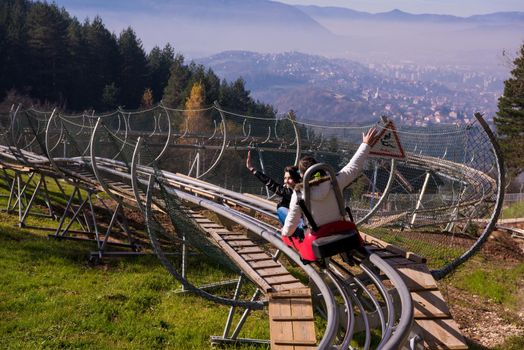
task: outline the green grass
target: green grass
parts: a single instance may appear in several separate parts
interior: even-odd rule
[[[441,268],[461,255],[466,250],[463,248],[459,248],[445,245],[439,240],[434,241],[415,239],[406,235],[401,232],[393,231],[386,228],[375,228],[373,229],[363,229],[366,233],[371,235],[386,242],[401,248],[407,251],[413,252],[427,259],[427,264],[430,269],[437,269]],[[436,232],[435,235],[442,235]]]
[[[524,336],[519,336],[521,337],[515,336],[511,336],[505,343],[501,345],[496,347],[494,350],[520,350],[524,349]]]
[[[494,261],[486,259],[480,252],[441,282],[445,284],[451,285],[462,290],[466,293],[478,296],[481,303],[496,303],[500,305],[503,313],[499,315],[509,324],[517,324],[522,326],[524,322],[518,314],[524,310],[524,300],[522,299],[524,287],[524,263],[516,264],[509,264],[499,261]],[[524,349],[524,335],[508,335],[509,337],[503,343],[491,348],[484,347],[471,340],[467,339],[469,349],[482,350],[519,350]]]
[[[501,216],[502,219],[515,218],[520,218],[524,217],[524,201],[520,201],[520,202],[511,203],[508,207],[503,208]]]
[[[87,253],[94,247],[82,242],[60,241],[49,240],[40,233],[13,228],[14,217],[0,212],[0,273],[2,280],[0,287],[0,349],[55,349],[59,348],[114,349],[205,349],[210,347],[209,336],[221,335],[229,309],[195,296],[174,293],[180,286],[167,272],[155,256],[111,260],[106,265],[90,266],[87,262]],[[269,338],[267,315],[263,312],[254,312],[248,319],[241,336],[265,339]]]
[[[454,286],[493,301],[497,303],[502,304],[509,308],[514,308],[516,304],[519,290],[524,287],[524,262],[513,267],[490,267],[485,264],[482,264],[476,267],[468,266],[468,269],[462,268],[457,273],[459,278],[455,278]]]

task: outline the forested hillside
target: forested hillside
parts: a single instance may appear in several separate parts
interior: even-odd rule
[[[156,46],[147,54],[139,38],[130,26],[117,35],[108,30],[100,17],[81,21],[55,4],[22,0],[1,0],[0,8],[0,102],[9,93],[27,97],[36,102],[59,106],[67,111],[79,111],[89,109],[103,111],[117,108],[132,109],[149,106],[162,100],[167,107],[186,108],[192,90],[201,95],[191,101],[202,101],[201,105],[209,105],[216,100],[224,107],[238,111],[260,115],[272,116],[275,112],[272,107],[253,100],[242,79],[231,82],[221,81],[213,71],[195,63],[186,63],[183,56],[175,53],[175,49],[169,44],[162,48]],[[199,89],[192,89],[197,84]],[[198,107],[191,102],[193,108]]]

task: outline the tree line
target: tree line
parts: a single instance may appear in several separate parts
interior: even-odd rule
[[[55,4],[25,0],[1,0],[0,8],[0,101],[11,91],[36,101],[60,106],[67,111],[79,111],[90,109],[101,111],[112,110],[116,108],[135,109],[150,106],[161,101],[168,107],[179,108],[208,106],[217,100],[224,108],[260,116],[274,117],[276,112],[272,106],[255,101],[246,89],[244,81],[240,78],[233,82],[222,80],[211,70],[192,62],[187,64],[182,54],[176,54],[174,49],[169,43],[162,48],[156,46],[147,54],[139,38],[130,26],[117,36],[105,27],[101,18],[97,16],[92,20],[86,19],[82,22]]]

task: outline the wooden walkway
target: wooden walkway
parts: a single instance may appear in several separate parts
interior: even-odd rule
[[[449,309],[430,271],[426,265],[425,259],[413,253],[404,251],[399,248],[368,235],[363,234],[366,242],[373,244],[373,251],[392,266],[403,278],[413,298],[415,323],[413,330],[416,334],[421,334],[423,339],[423,347],[427,349],[469,349],[456,322],[452,317]]]
[[[316,337],[313,313],[313,308],[310,289],[289,273],[285,267],[248,238],[246,234],[234,232],[196,212],[189,210],[189,216],[196,221],[201,228],[207,232],[222,249],[243,271],[246,276],[253,282],[268,296],[271,345],[272,350],[308,350],[316,348]]]
[[[316,349],[316,340],[314,322],[313,309],[311,297],[311,292],[309,288],[296,288],[298,289],[269,293],[269,312],[270,324],[271,346],[271,350],[309,350]]]

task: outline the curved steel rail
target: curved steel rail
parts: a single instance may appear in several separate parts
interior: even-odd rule
[[[505,172],[503,159],[500,148],[496,139],[488,124],[485,121],[480,113],[475,113],[475,116],[488,136],[492,146],[492,150],[495,156],[497,168],[497,194],[495,208],[488,222],[483,231],[475,243],[464,253],[461,256],[445,266],[441,269],[432,271],[433,276],[437,279],[443,278],[457,267],[462,264],[478,251],[482,245],[488,238],[491,233],[494,229],[502,208],[504,198],[505,178]]]

